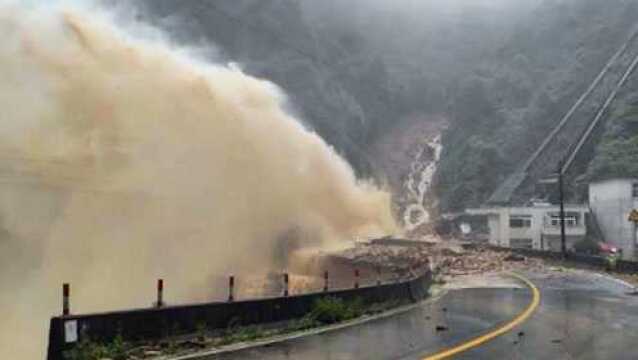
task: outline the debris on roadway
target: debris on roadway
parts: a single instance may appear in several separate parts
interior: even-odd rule
[[[442,241],[436,242],[424,242],[420,245],[416,241],[410,245],[390,245],[386,243],[382,245],[371,243],[358,243],[356,247],[344,250],[337,255],[355,264],[382,267],[400,276],[406,276],[414,274],[422,269],[427,268],[442,276],[454,276],[473,275],[519,269],[541,269],[545,266],[543,260],[524,256],[504,251],[496,251],[481,247],[473,247],[469,249],[462,243]]]

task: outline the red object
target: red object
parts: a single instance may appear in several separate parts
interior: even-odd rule
[[[230,276],[229,281],[229,294],[228,301],[230,302],[234,301],[234,276]]]
[[[324,274],[324,292],[327,292],[328,290],[328,280],[329,276],[328,271],[325,271]]]
[[[285,286],[284,291],[284,295],[286,298],[289,294],[289,277],[288,273],[284,273],[284,284]]]
[[[69,315],[70,313],[70,286],[68,283],[64,283],[63,286],[63,315]]]
[[[617,247],[607,243],[599,243],[599,250],[604,253],[609,253],[614,254],[618,252],[618,251]]]
[[[163,300],[163,279],[158,279],[157,284],[157,300],[156,305],[157,307],[161,307],[164,305]]]

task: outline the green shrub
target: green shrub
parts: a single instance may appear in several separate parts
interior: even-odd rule
[[[314,319],[311,314],[307,314],[307,315],[300,319],[292,320],[287,328],[283,332],[296,331],[300,331],[305,330],[316,327],[320,325],[318,321]]]
[[[127,357],[127,343],[123,340],[121,336],[117,336],[112,342],[103,344],[91,341],[90,339],[82,340],[72,349],[64,352],[63,357],[67,360],[98,360],[107,358],[114,360],[125,360]]]
[[[220,341],[218,345],[225,345],[237,342],[243,342],[252,341],[265,336],[266,334],[261,327],[257,326],[247,326],[243,327],[236,327],[228,330],[224,335]]]
[[[310,317],[320,324],[330,324],[351,319],[363,315],[364,311],[363,303],[360,298],[348,303],[338,298],[332,297],[325,297],[316,300],[310,313]]]

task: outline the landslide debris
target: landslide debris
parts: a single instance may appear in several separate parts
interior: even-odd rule
[[[356,265],[358,264],[366,266],[381,267],[401,277],[415,274],[424,269],[429,269],[440,275],[447,276],[473,275],[517,269],[542,269],[544,265],[542,260],[523,256],[505,251],[495,251],[484,247],[468,246],[464,243],[440,241],[438,242],[429,242],[395,245],[388,244],[358,243],[356,247],[345,250],[338,255]]]

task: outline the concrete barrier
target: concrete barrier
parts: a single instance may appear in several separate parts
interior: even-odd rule
[[[633,274],[634,273],[638,273],[638,262],[625,260],[619,260],[616,262],[616,266],[615,271],[623,273]]]
[[[360,299],[365,303],[375,303],[396,300],[418,301],[427,297],[432,280],[432,274],[428,272],[413,279],[401,282],[348,289],[272,298],[175,306],[167,306],[133,310],[79,315],[65,315],[52,318],[50,322],[48,354],[48,360],[63,360],[63,353],[85,338],[94,341],[109,342],[119,335],[126,341],[155,340],[170,336],[195,332],[204,323],[208,329],[221,329],[229,327],[283,321],[302,317],[309,312],[317,299],[330,296],[349,301]]]
[[[394,238],[380,238],[378,239],[373,239],[369,241],[372,245],[395,246],[407,247],[418,246],[433,246],[434,244],[423,241],[415,240],[404,239]]]

